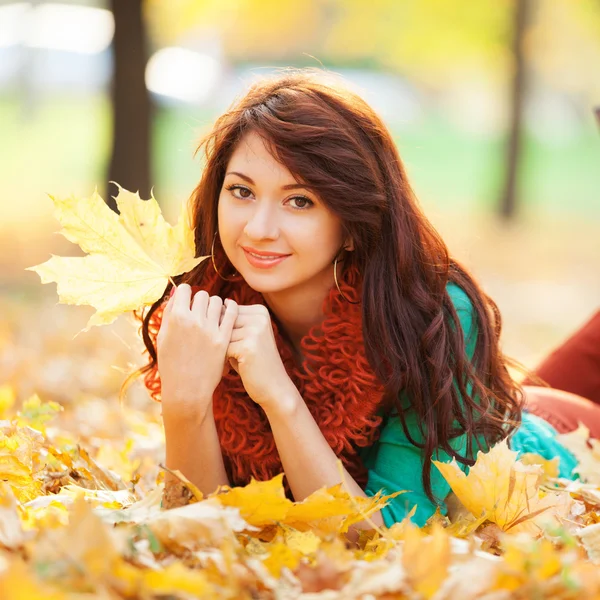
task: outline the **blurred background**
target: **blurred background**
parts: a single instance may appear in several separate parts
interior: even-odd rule
[[[55,284],[41,286],[38,275],[23,269],[46,261],[52,254],[77,255],[79,249],[53,233],[58,230],[48,195],[90,195],[96,186],[110,203],[111,179],[148,197],[151,188],[171,220],[200,177],[203,160],[193,154],[200,135],[251,81],[284,66],[318,66],[338,73],[371,103],[389,125],[425,212],[444,236],[452,253],[469,267],[500,307],[504,319],[503,344],[505,352],[531,367],[600,307],[600,127],[593,110],[600,105],[600,5],[597,0],[305,0],[301,2],[266,0],[138,0],[37,2],[0,2],[0,311],[0,377],[23,394],[35,391],[60,401],[67,394],[114,394],[128,366],[141,362],[133,323],[124,316],[115,326],[74,337],[93,311],[84,307],[58,306]]]

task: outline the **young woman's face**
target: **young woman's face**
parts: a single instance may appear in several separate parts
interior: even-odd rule
[[[333,284],[333,261],[343,244],[341,221],[319,199],[315,194],[299,185],[287,168],[274,159],[257,133],[251,131],[242,138],[234,151],[228,164],[218,203],[219,236],[227,257],[251,288],[262,293],[278,292],[298,286],[315,285],[321,288]],[[261,254],[269,258],[253,257],[250,252]],[[273,258],[277,254],[285,257]]]

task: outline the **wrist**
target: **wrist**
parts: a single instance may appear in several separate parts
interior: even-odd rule
[[[213,404],[212,397],[208,398],[199,398],[197,397],[192,400],[180,401],[173,402],[171,397],[168,402],[162,402],[162,416],[165,429],[176,430],[196,429],[198,427],[202,426],[208,417],[214,418],[213,413]]]
[[[280,392],[267,402],[261,403],[263,409],[269,419],[292,419],[298,411],[298,409],[304,402],[297,388],[290,380],[289,385],[282,388]]]

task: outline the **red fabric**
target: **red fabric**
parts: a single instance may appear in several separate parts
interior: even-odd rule
[[[575,430],[580,422],[590,430],[591,438],[600,439],[600,405],[593,403],[588,399],[571,393],[556,389],[533,386],[524,386],[526,404],[525,409],[549,422],[560,434]]]
[[[534,372],[552,387],[588,398],[595,403],[600,404],[600,310],[591,319],[564,343],[550,354]],[[536,384],[530,379],[525,379],[524,384]]]
[[[291,349],[281,335],[274,320],[273,327],[277,345],[285,367],[335,454],[340,458],[350,474],[363,488],[366,484],[368,473],[358,455],[358,448],[372,445],[379,437],[382,417],[375,415],[382,402],[383,387],[371,369],[365,356],[362,328],[361,306],[346,302],[334,286],[323,304],[325,319],[321,325],[313,327],[301,342],[304,359],[302,367],[295,363]],[[213,396],[213,409],[226,469],[232,485],[246,485],[252,476],[258,480],[267,480],[283,471],[269,422],[262,408],[249,398],[237,373],[232,369],[221,381]],[[211,264],[206,269],[202,286],[193,286],[193,293],[205,288],[210,294],[233,299],[240,304],[265,304],[263,295],[251,289],[243,279],[234,282],[224,281],[215,272]],[[354,301],[360,299],[360,284],[358,270],[350,269],[340,286],[345,296]],[[160,402],[160,378],[156,367],[145,375],[145,383],[152,397]],[[149,332],[155,344],[166,301],[151,318]],[[223,255],[216,255],[219,272],[226,273]]]

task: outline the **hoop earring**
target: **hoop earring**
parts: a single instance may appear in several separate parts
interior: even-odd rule
[[[356,305],[360,303],[360,301],[356,301],[356,302],[351,301],[344,295],[339,286],[338,280],[337,277],[337,264],[338,258],[336,255],[334,262],[334,280],[338,291],[344,300],[349,303],[352,304]]]
[[[226,281],[236,281],[236,279],[230,279],[223,277],[218,270],[215,262],[214,255],[214,247],[216,238],[218,231],[215,231],[211,248],[211,256],[213,267],[215,271],[221,279],[225,280]],[[233,275],[234,278],[237,274],[238,276],[237,270]]]

